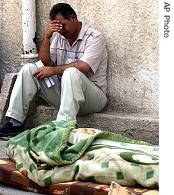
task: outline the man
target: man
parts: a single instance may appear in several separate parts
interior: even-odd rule
[[[6,115],[10,120],[5,124],[0,125],[0,136],[13,136],[23,131],[24,129],[24,124],[23,124],[28,112],[30,103],[37,92],[43,98],[57,109],[59,109],[56,120],[61,121],[65,121],[76,120],[76,114],[87,114],[101,111],[104,107],[107,101],[106,93],[107,85],[106,81],[107,59],[107,54],[104,40],[100,32],[86,26],[79,21],[78,21],[76,13],[70,5],[65,3],[58,3],[51,8],[50,15],[50,20],[48,24],[47,29],[44,35],[39,54],[39,59],[43,62],[44,66],[38,68],[37,63],[24,65],[19,72],[14,86],[12,92],[8,109]],[[46,85],[45,78],[49,78],[50,76],[54,84],[51,88]]]

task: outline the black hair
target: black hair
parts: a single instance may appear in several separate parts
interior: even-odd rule
[[[65,18],[63,19],[67,19],[69,20],[73,14],[77,19],[77,15],[73,8],[68,4],[66,3],[58,3],[56,4],[52,7],[50,11],[49,17],[52,21],[55,17],[55,16],[59,14],[63,16]]]

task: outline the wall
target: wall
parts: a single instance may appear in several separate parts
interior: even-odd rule
[[[66,2],[71,4],[76,9],[80,19],[86,23],[99,29],[104,35],[107,41],[107,45],[109,54],[108,83],[109,87],[108,91],[109,97],[109,104],[108,109],[113,110],[129,112],[135,112],[146,113],[154,115],[158,115],[158,40],[158,0],[127,0],[129,1],[121,0],[112,0],[108,1],[100,0],[92,0],[70,1],[72,0],[62,1],[52,0],[52,4],[59,2]]]
[[[21,22],[21,1],[17,0],[8,0],[10,1],[1,0],[1,4],[0,2],[1,8],[0,15],[1,19],[0,26],[1,24],[0,41],[0,68],[1,80],[3,79],[5,74],[8,72],[17,72],[20,68],[20,64],[21,44],[22,39]]]
[[[37,44],[38,50],[39,50],[43,35],[46,29],[48,20],[49,20],[49,12],[52,6],[51,3],[51,1],[40,0],[38,1],[36,0],[36,7],[37,11],[36,14],[37,22],[36,20],[37,26]]]
[[[108,67],[108,93],[109,99],[108,110],[114,110],[118,112],[128,112],[141,113],[156,116],[158,115],[158,33],[158,0],[126,0],[111,0],[109,1],[101,0],[61,1],[54,0],[46,2],[42,0],[38,0],[37,3],[37,32],[38,50],[39,48],[43,33],[46,28],[46,24],[48,20],[48,16],[49,10],[54,3],[62,2],[66,2],[71,4],[77,12],[80,20],[96,28],[102,32],[106,39],[109,56]],[[2,47],[1,56],[0,58],[3,62],[3,66],[4,72],[16,72],[20,66],[21,40],[21,16],[20,12],[21,6],[19,0],[11,1],[7,1],[3,0],[3,15],[1,39]]]

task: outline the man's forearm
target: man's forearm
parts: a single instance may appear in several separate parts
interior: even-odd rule
[[[72,67],[78,68],[77,69],[85,74],[86,73],[92,71],[92,70],[89,65],[89,64],[86,63],[79,60],[80,61],[73,62],[68,64],[55,66],[49,67],[51,66],[43,66],[37,69],[35,73],[34,72],[34,76],[38,79],[41,80],[45,78],[47,78],[54,75],[58,75],[61,76],[65,70],[66,69]]]
[[[52,62],[50,56],[50,39],[48,37],[44,36],[44,38],[43,38],[41,46],[38,57],[39,57],[39,58],[43,63],[45,66],[51,66]]]
[[[73,62],[71,63],[58,66],[55,66],[54,69],[54,74],[58,75],[62,75],[65,69],[69,68],[70,67],[74,67],[81,71],[81,72],[86,73],[89,71],[91,71],[91,70],[90,66],[86,63],[79,60],[80,61]]]

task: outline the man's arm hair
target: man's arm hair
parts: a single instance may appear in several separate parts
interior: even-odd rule
[[[45,66],[52,66],[53,64],[53,63],[50,57],[50,39],[47,37],[45,35],[42,41],[41,47],[38,55],[39,58]]]
[[[92,71],[89,65],[89,64],[86,63],[82,61],[79,60],[71,63],[58,66],[54,66],[54,74],[57,75],[62,75],[65,69],[69,68],[70,67],[74,67],[78,69],[80,71],[84,73],[86,73],[90,71]]]

